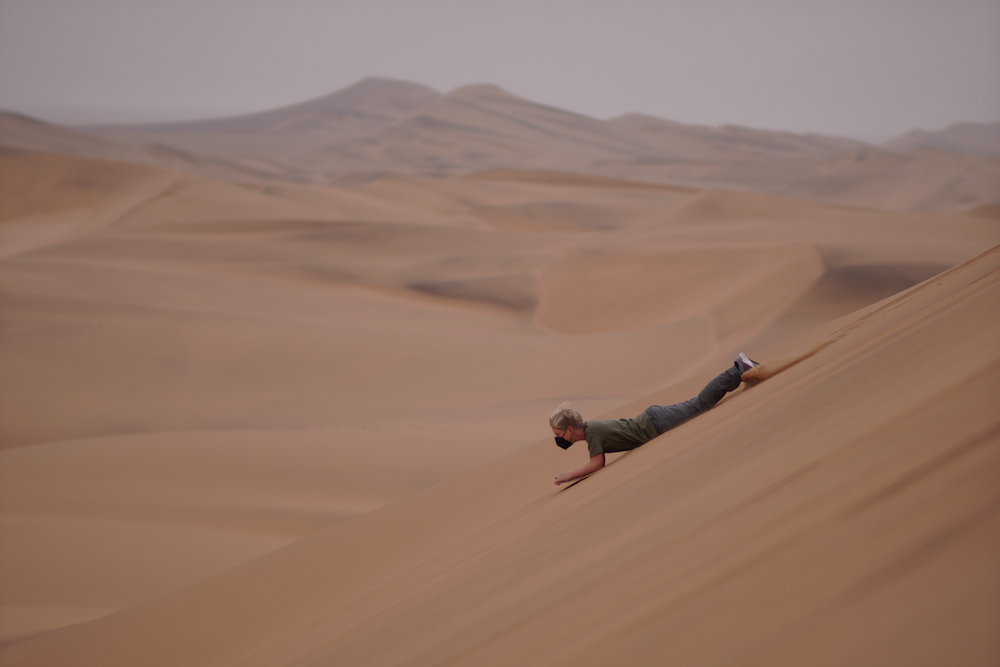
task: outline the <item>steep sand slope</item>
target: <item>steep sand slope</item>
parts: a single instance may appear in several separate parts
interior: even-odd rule
[[[993,665],[1000,656],[995,629],[1000,622],[1000,486],[1000,423],[993,408],[1000,385],[1000,253],[1000,247],[872,308],[827,335],[822,349],[762,384],[731,397],[717,409],[620,458],[591,478],[560,490],[551,487],[551,475],[581,462],[581,452],[556,450],[548,439],[398,502],[168,596],[93,621],[5,646],[0,654],[9,665],[392,665],[647,665],[674,664],[835,665]],[[684,399],[711,375],[705,374],[616,410],[611,416],[633,414],[649,403]],[[777,345],[768,356],[794,353]]]

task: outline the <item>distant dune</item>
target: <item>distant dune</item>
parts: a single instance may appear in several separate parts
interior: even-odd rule
[[[84,129],[92,131],[167,134],[220,134],[227,135],[290,134],[300,131],[326,131],[332,134],[367,132],[392,122],[438,97],[439,93],[425,86],[408,82],[372,77],[328,95],[301,103],[267,111],[226,118],[153,124],[90,126]]]
[[[991,124],[971,123],[957,123],[943,130],[935,131],[914,130],[884,144],[885,147],[895,150],[908,151],[923,148],[977,155],[987,155],[1000,156],[1000,122]]]
[[[24,149],[68,155],[138,161],[144,160],[142,151],[111,139],[46,123],[23,115],[0,111],[0,146],[5,148]]]
[[[371,78],[321,98],[273,110],[229,118],[146,125],[92,126],[71,131],[39,123],[28,133],[21,127],[28,119],[0,118],[0,136],[14,137],[16,147],[149,162],[225,180],[325,184],[366,180],[390,173],[447,176],[477,171],[513,168],[565,171],[697,188],[727,188],[899,211],[960,212],[997,204],[1000,169],[996,125],[959,124],[940,132],[915,131],[880,148],[853,140],[811,134],[805,135],[732,126],[711,127],[683,124],[635,113],[603,121],[524,99],[491,85],[470,85],[442,94],[419,84],[389,79]]]
[[[373,78],[323,98],[245,117],[164,125],[71,129],[0,113],[0,661],[6,664],[677,664],[807,664],[815,646],[829,646],[830,664],[943,662],[949,645],[958,664],[986,664],[996,655],[985,634],[997,619],[993,490],[996,294],[1000,157],[935,149],[891,150],[833,137],[684,125],[637,114],[603,121],[527,100],[486,84],[441,93],[405,82]],[[588,415],[630,416],[650,402],[685,400],[742,349],[766,361],[791,358],[799,363],[575,486],[556,491],[551,476],[583,462],[553,446],[546,415],[567,398]]]

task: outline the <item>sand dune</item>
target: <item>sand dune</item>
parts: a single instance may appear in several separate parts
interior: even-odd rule
[[[398,175],[334,188],[241,185],[155,170],[159,190],[118,178],[133,166],[26,154],[41,165],[84,165],[92,180],[103,173],[132,204],[87,233],[10,257],[0,266],[8,334],[2,341],[4,446],[15,448],[0,456],[5,530],[19,547],[3,552],[4,571],[21,573],[1,588],[12,638],[143,602],[401,498],[545,435],[543,414],[564,397],[601,412],[719,363],[741,346],[777,341],[843,315],[988,247],[999,239],[989,219],[893,214],[722,191],[706,192],[547,172],[507,171],[447,179]],[[105,201],[88,190],[77,193],[55,169],[39,201]],[[520,212],[522,224],[510,227],[490,223],[489,210]],[[67,544],[67,559],[38,561],[31,554]],[[608,224],[569,226],[575,210]]]
[[[446,174],[497,167],[574,167],[586,160],[616,157],[646,151],[642,145],[619,136],[600,121],[525,100],[494,86],[477,85],[461,87],[424,105],[405,117],[369,135],[319,148],[302,156],[296,162],[316,168],[325,163],[348,160],[354,168],[377,169],[388,163]]]
[[[64,654],[107,664],[253,664],[441,662],[561,662],[535,646],[534,621],[570,642],[589,623],[558,625],[576,603],[598,615],[670,600],[663,613],[711,629],[711,615],[628,582],[649,574],[637,564],[669,541],[678,548],[650,558],[659,591],[678,591],[697,550],[751,558],[727,541],[743,535],[736,515],[762,531],[746,548],[801,562],[804,552],[771,549],[776,515],[742,502],[778,479],[852,444],[836,417],[856,409],[858,434],[911,426],[893,420],[937,391],[917,371],[955,380],[991,363],[992,309],[960,295],[982,289],[969,267],[911,291],[905,300],[876,303],[1000,244],[991,158],[929,151],[898,154],[838,139],[732,128],[698,128],[633,116],[605,122],[524,100],[492,86],[470,86],[443,95],[409,84],[376,80],[313,102],[241,118],[157,128],[106,128],[99,134],[136,147],[123,161],[94,157],[115,143],[24,119],[0,158],[0,638],[5,664],[65,664]],[[544,415],[566,398],[590,415],[637,411],[641,402],[683,400],[741,348],[780,359],[842,330],[827,347],[659,445],[622,457],[599,476],[552,496],[550,475],[577,458],[553,448]],[[780,497],[794,525],[825,526],[822,501],[800,489]],[[621,590],[574,588],[598,562],[629,557]],[[609,481],[604,537],[572,538],[603,484]],[[705,610],[731,595],[738,610],[758,599],[754,581],[740,580],[750,593],[708,586]],[[792,650],[796,643],[748,626],[745,650]],[[917,429],[920,446],[872,478],[873,490],[935,446]],[[957,390],[940,401],[970,401],[951,418],[973,425],[986,416],[975,398]],[[635,651],[662,645],[642,634],[653,612],[615,633],[636,632]],[[724,517],[706,533],[684,532],[688,507],[696,517]],[[738,405],[745,448],[723,436]],[[694,635],[671,637],[679,656],[696,655]],[[852,465],[877,465],[845,454],[833,485]],[[649,481],[625,494],[622,475]],[[924,517],[919,502],[892,516]],[[821,627],[804,622],[802,637],[823,637]],[[521,582],[496,574],[508,560]],[[950,304],[950,330],[935,314]],[[642,497],[664,510],[643,514]],[[400,640],[374,646],[383,632]],[[715,570],[691,571],[711,583]]]
[[[540,415],[564,397],[602,411],[718,363],[749,342],[765,345],[842,316],[987,248],[999,239],[989,219],[894,214],[742,193],[688,189],[554,172],[504,170],[450,178],[395,176],[327,188],[231,183],[155,168],[23,152],[8,156],[34,189],[16,188],[6,225],[73,204],[93,211],[73,234],[18,249],[0,267],[7,332],[3,340],[3,444],[0,468],[8,479],[3,515],[18,547],[5,553],[8,571],[22,573],[3,586],[6,611],[21,634],[141,602],[410,494],[546,434]],[[34,561],[30,554],[59,545],[92,556],[71,568],[63,561]],[[262,487],[292,450],[297,461],[267,493]],[[127,554],[132,568],[115,567],[115,553]],[[400,447],[427,454],[412,460],[399,456]],[[226,466],[238,450],[246,466]],[[176,545],[166,560],[157,544]],[[504,425],[484,435],[482,422]],[[207,471],[199,483],[187,470]]]
[[[546,439],[462,476],[169,596],[84,624],[10,645],[3,650],[10,664],[273,664],[608,664],[717,663],[784,664],[991,664],[1000,654],[993,631],[1000,617],[996,560],[1000,553],[996,487],[997,422],[988,408],[998,388],[1000,321],[993,305],[1000,294],[1000,251],[995,251],[885,302],[834,332],[822,351],[689,424],[622,458],[590,479],[557,491],[540,471],[564,468],[574,453],[557,451]],[[702,376],[655,394],[612,412],[629,415],[648,402],[680,399]],[[170,634],[142,632],[167,626]]]
[[[1000,179],[1000,158],[993,156],[964,155],[934,151],[917,151],[900,157],[864,150],[822,163],[814,169],[814,174],[795,183],[789,188],[777,187],[770,191],[786,196],[814,198],[863,206],[915,212],[965,212],[977,206],[996,201],[995,185]]]
[[[370,77],[346,88],[316,99],[272,110],[227,118],[124,126],[93,126],[85,129],[93,132],[155,134],[248,135],[271,134],[293,134],[300,130],[313,131],[322,130],[332,134],[366,132],[385,125],[436,98],[439,94],[426,86],[398,80]]]
[[[755,158],[782,158],[791,155],[819,155],[836,151],[864,146],[862,142],[846,139],[812,134],[806,135],[755,129],[729,125],[717,127],[687,125],[644,114],[630,113],[609,120],[608,124],[640,132],[647,139],[655,140],[657,146],[669,154],[690,160],[707,161],[728,158],[744,161]]]
[[[283,180],[307,180],[309,175],[297,173],[286,164],[287,159],[329,142],[375,131],[406,115],[410,111],[436,98],[440,94],[422,85],[388,79],[368,78],[344,89],[323,97],[277,109],[228,118],[156,124],[82,127],[80,131],[116,142],[133,145],[155,161],[173,166],[183,166],[196,173],[220,178]]]
[[[282,108],[236,117],[166,124],[80,128],[73,134],[77,146],[130,145],[132,159],[226,180],[325,184],[370,179],[389,173],[453,175],[479,170],[508,168],[558,170],[703,189],[739,189],[802,199],[903,211],[962,212],[999,202],[1000,162],[988,146],[992,126],[961,125],[940,133],[903,138],[882,148],[849,139],[730,126],[711,127],[682,124],[636,113],[604,121],[527,100],[491,85],[462,86],[443,95],[418,84],[384,79],[367,79],[331,95]],[[32,136],[17,147],[54,151],[65,144],[67,130],[39,124],[29,133],[17,129],[11,136]],[[112,157],[104,153],[82,152],[90,156]]]
[[[914,130],[883,144],[888,148],[901,151],[908,151],[920,148],[929,148],[944,151],[986,155],[1000,155],[1000,123],[987,124],[981,123],[956,123],[942,130],[936,131]]]
[[[131,209],[156,196],[171,185],[181,175],[159,168],[123,163],[0,148],[0,257],[10,256],[63,241],[108,227]]]
[[[19,114],[0,111],[0,147],[47,152],[84,157],[138,161],[144,161],[142,151],[122,142],[117,142],[110,138],[97,136],[84,132],[61,127]]]

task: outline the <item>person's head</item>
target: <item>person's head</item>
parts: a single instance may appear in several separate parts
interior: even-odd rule
[[[549,422],[556,439],[556,443],[564,449],[568,448],[571,444],[584,438],[584,421],[580,413],[571,407],[568,402],[564,402],[550,415]]]

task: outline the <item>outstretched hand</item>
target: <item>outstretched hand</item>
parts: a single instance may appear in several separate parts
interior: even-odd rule
[[[558,485],[587,476],[604,467],[605,463],[605,456],[602,452],[590,458],[587,464],[579,469],[569,473],[561,474],[555,477],[555,484]]]

